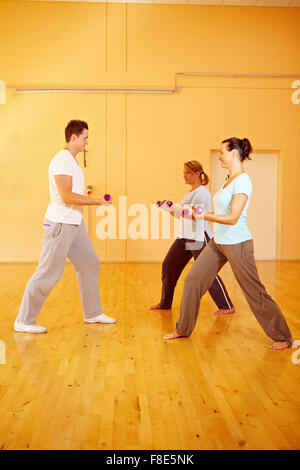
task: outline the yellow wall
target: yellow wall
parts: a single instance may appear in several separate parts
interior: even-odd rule
[[[211,150],[218,148],[222,139],[233,136],[248,137],[257,151],[275,151],[279,152],[278,253],[279,259],[300,259],[299,235],[300,165],[300,106],[292,103],[291,79],[246,79],[179,77],[181,91],[172,95],[78,94],[15,94],[8,88],[6,105],[0,105],[0,196],[1,200],[0,261],[29,261],[38,259],[41,244],[42,220],[48,201],[48,187],[47,170],[50,159],[64,144],[64,127],[69,120],[75,118],[87,120],[90,128],[90,140],[85,182],[94,186],[95,194],[112,193],[117,203],[119,195],[128,195],[128,204],[141,203],[149,204],[160,198],[179,200],[187,190],[182,180],[182,163],[191,159],[199,159],[209,173]],[[213,7],[174,5],[147,5],[127,4],[16,2],[0,1],[0,78],[9,86],[164,87],[173,88],[175,72],[280,73],[300,73],[300,8]],[[100,241],[96,235],[96,225],[99,220],[93,207],[91,213],[91,238],[102,260],[160,261],[170,244],[170,240],[118,240]]]

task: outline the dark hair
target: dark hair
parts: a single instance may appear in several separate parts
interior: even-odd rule
[[[67,125],[67,126],[65,129],[65,136],[66,142],[69,142],[71,138],[72,134],[74,134],[77,136],[78,136],[82,133],[84,129],[88,129],[88,125],[86,122],[79,120],[71,120]]]
[[[252,160],[251,159],[249,155],[253,150],[253,149],[250,142],[247,138],[240,139],[235,137],[233,137],[222,141],[222,145],[223,143],[227,144],[227,148],[230,152],[234,149],[238,150],[240,156],[242,161],[246,159]]]
[[[199,177],[202,185],[207,185],[209,181],[209,177],[208,176],[203,170],[203,168],[200,162],[193,160],[195,161],[191,161],[184,163],[184,167],[194,172],[200,172],[200,173]]]

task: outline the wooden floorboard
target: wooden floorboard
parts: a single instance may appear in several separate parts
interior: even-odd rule
[[[163,335],[172,330],[178,317],[184,277],[192,265],[187,266],[177,286],[172,311],[150,311],[149,306],[159,301],[161,285],[161,264],[103,264],[101,268],[100,285],[101,298],[105,313],[118,319],[117,325],[89,325],[84,323],[79,293],[73,268],[68,264],[60,281],[50,294],[37,320],[49,329],[45,335],[31,335],[13,332],[13,325],[26,284],[35,269],[33,264],[0,264],[1,307],[0,342],[7,352],[0,362],[0,449],[122,449],[126,450],[235,449],[300,449],[300,365],[292,362],[293,349],[276,352],[269,349],[271,342],[257,323],[228,266],[224,267],[221,274],[236,308],[236,314],[220,317],[214,316],[215,306],[208,293],[203,298],[195,331],[191,337],[168,342],[163,341]],[[300,262],[265,262],[257,262],[261,279],[282,309],[295,339],[300,339],[299,290],[300,280]]]

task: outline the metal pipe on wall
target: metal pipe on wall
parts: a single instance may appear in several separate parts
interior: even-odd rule
[[[14,93],[18,94],[23,93],[70,93],[74,92],[75,93],[129,93],[127,94],[133,93],[137,93],[160,94],[170,94],[175,92],[175,89],[129,89],[123,88],[125,89],[120,89],[90,88],[92,89],[87,88],[83,89],[79,88],[75,89],[76,88],[61,88],[63,89],[55,88],[17,88],[9,87],[15,89]]]
[[[180,92],[180,88],[177,84],[177,78],[179,75],[184,76],[191,76],[208,77],[231,78],[299,78],[300,74],[277,74],[255,73],[234,73],[212,72],[179,72],[175,74],[175,90]]]
[[[136,93],[147,94],[172,94],[181,90],[181,88],[177,84],[177,79],[180,75],[185,76],[211,77],[228,78],[300,78],[300,74],[280,74],[272,73],[274,74],[258,73],[234,73],[212,72],[179,72],[175,74],[175,87],[171,89],[135,88],[67,88],[69,87],[59,88],[52,87],[48,88],[38,87],[29,87],[7,86],[6,89],[13,89],[15,94],[34,93],[125,93],[132,94]]]
[[[182,72],[175,74],[178,75],[189,75],[200,76],[221,77],[247,77],[254,78],[258,77],[263,78],[291,78],[300,77],[300,74],[277,74],[255,73],[222,73],[202,72]]]

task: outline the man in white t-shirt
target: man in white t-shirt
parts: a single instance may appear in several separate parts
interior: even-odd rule
[[[91,198],[84,195],[84,176],[81,168],[76,159],[77,154],[82,151],[88,143],[88,125],[84,121],[72,120],[68,124],[65,130],[66,145],[64,149],[58,152],[50,162],[49,176],[50,203],[47,209],[43,226],[44,234],[39,264],[36,270],[26,287],[17,318],[14,324],[14,330],[18,332],[35,333],[43,333],[47,331],[45,327],[38,325],[35,320],[51,290],[62,276],[67,257],[71,261],[76,271],[84,313],[84,321],[88,323],[115,323],[116,320],[104,314],[101,306],[98,283],[100,268],[100,262],[85,228],[82,216],[82,209],[84,205],[110,205],[111,201],[107,202],[104,198]]]

